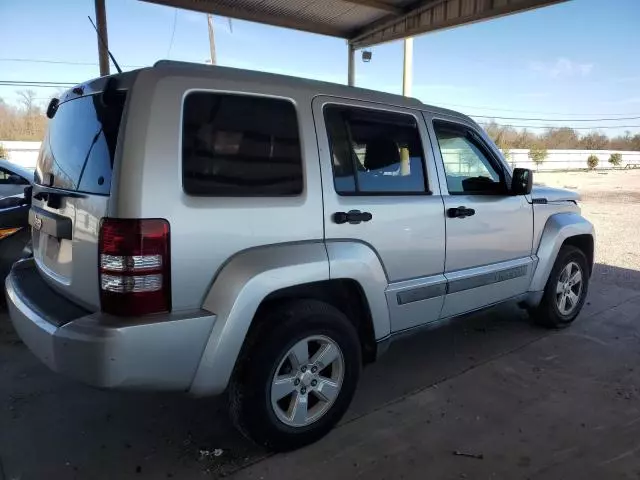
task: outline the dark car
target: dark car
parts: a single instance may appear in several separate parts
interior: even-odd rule
[[[21,194],[26,186],[32,184],[34,175],[33,170],[22,167],[7,160],[0,158],[0,199],[10,196]]]
[[[19,259],[27,257],[31,255],[31,241],[30,229],[28,223],[28,214],[30,206],[30,191],[4,198],[0,198],[0,281],[3,282],[11,269],[12,265]],[[4,296],[0,296],[0,303],[4,302]]]

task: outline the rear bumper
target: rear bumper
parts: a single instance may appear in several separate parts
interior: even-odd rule
[[[190,386],[215,321],[215,315],[203,310],[165,314],[136,318],[121,318],[103,314],[86,312],[49,288],[39,275],[31,258],[17,263],[6,280],[5,287],[10,318],[19,336],[34,354],[51,369],[88,384],[100,387],[139,390],[187,390]]]

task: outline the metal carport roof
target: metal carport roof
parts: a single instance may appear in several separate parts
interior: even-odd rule
[[[144,0],[153,3],[251,21],[344,38],[348,40],[352,48],[361,48],[397,39],[492,18],[561,2],[567,0]]]

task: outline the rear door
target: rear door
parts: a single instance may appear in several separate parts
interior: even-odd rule
[[[513,196],[509,190],[510,173],[480,132],[472,126],[457,120],[435,118],[433,122],[433,142],[442,172],[440,176],[446,215],[446,252],[445,275],[448,281],[448,287],[442,313],[443,317],[455,315],[508,299],[526,291],[533,271],[532,243],[533,227],[533,210],[524,195]]]
[[[393,331],[399,331],[435,320],[439,317],[446,285],[443,274],[445,239],[443,206],[425,124],[419,112],[408,109],[328,97],[316,97],[313,105],[321,162],[325,225],[325,237],[327,242],[346,240],[364,243],[374,250],[384,267],[389,284],[386,291]]]
[[[50,121],[47,134],[42,144],[37,164],[30,220],[35,261],[43,277],[53,287],[71,299],[88,308],[97,308],[99,304],[98,273],[98,239],[100,219],[106,215],[111,188],[112,174],[119,128],[126,94],[121,91],[113,91],[106,94],[98,93],[73,98],[59,104],[54,116]]]

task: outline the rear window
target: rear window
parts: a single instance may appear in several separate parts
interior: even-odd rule
[[[205,196],[281,196],[300,195],[303,189],[302,163],[296,111],[292,102],[278,99],[206,92],[194,92],[187,96],[184,103],[182,148],[183,162],[183,188],[187,194]]]
[[[126,94],[122,92],[112,92],[108,97],[108,106],[104,101],[103,95],[99,94],[82,97],[65,102],[59,105],[54,117],[50,120],[47,134],[42,144],[36,170],[36,183],[57,188],[93,194],[109,195],[113,165],[118,133]]]

